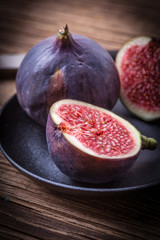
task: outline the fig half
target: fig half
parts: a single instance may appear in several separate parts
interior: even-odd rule
[[[18,100],[21,106],[32,119],[45,126],[50,108],[53,103],[61,99],[74,99],[83,101],[97,105],[108,109],[112,109],[120,95],[120,82],[118,73],[114,61],[104,48],[94,41],[84,36],[70,33],[67,24],[65,26],[59,29],[57,35],[44,39],[34,46],[26,55],[18,70],[16,78],[16,87]]]
[[[120,176],[124,175],[125,171],[131,167],[139,155],[141,149],[155,149],[157,144],[156,140],[152,138],[147,138],[141,135],[139,131],[131,124],[110,111],[84,102],[66,99],[57,102],[52,105],[48,118],[46,129],[46,135],[49,152],[58,168],[72,179],[83,182],[98,183],[108,182],[114,180]]]
[[[146,121],[154,120],[160,118],[160,39],[153,38],[144,36],[140,36],[131,40],[124,45],[120,50],[117,55],[116,60],[116,65],[119,72],[121,84],[121,92],[120,96],[122,101],[129,111],[140,118]]]

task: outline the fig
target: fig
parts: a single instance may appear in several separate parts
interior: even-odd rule
[[[155,139],[142,136],[136,128],[127,121],[108,110],[84,102],[68,99],[55,102],[51,107],[46,127],[46,136],[49,153],[56,165],[61,171],[72,179],[80,182],[99,183],[110,182],[124,175],[127,170],[134,164],[139,154],[141,149],[155,149],[157,144]]]
[[[119,73],[121,84],[121,90],[120,97],[123,103],[128,109],[128,110],[141,119],[147,121],[151,121],[160,118],[160,39],[153,38],[144,36],[140,36],[135,38],[131,40],[122,47],[119,51],[116,58],[116,65]]]
[[[96,42],[86,37],[75,34],[71,34],[70,35],[67,24],[58,31],[57,35],[52,36],[41,41],[32,48],[26,55],[18,70],[16,78],[16,87],[18,100],[20,104],[29,116],[39,123],[45,126],[50,107],[56,101],[67,98],[79,100],[94,104],[108,109],[112,109],[120,95],[120,82],[118,72],[114,62],[109,54]]]

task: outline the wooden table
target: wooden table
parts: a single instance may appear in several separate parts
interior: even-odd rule
[[[10,164],[4,156],[0,152],[0,239],[4,239],[16,240],[20,239],[27,240],[43,239],[47,240],[52,239],[74,239],[78,240],[87,239],[107,239],[112,240],[120,239],[133,240],[141,239],[156,240],[160,239],[160,186],[153,187],[141,191],[107,197],[95,198],[76,197],[52,191],[45,187],[36,183],[23,175]],[[36,43],[41,39],[56,33],[58,28],[67,22],[71,32],[81,34],[89,37],[95,40],[106,49],[117,49],[121,47],[124,42],[137,35],[160,35],[160,30],[159,26],[160,18],[160,1],[155,0],[136,0],[132,1],[124,0],[101,0],[97,1],[89,0],[78,1],[70,0],[43,1],[27,0],[1,0],[0,24],[1,28],[0,53],[21,53],[26,52]],[[7,99],[15,93],[15,79],[0,79],[0,107],[4,104]]]

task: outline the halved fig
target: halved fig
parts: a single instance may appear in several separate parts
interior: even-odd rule
[[[118,69],[121,83],[121,99],[125,106],[134,114],[145,121],[149,121],[154,120],[160,118],[160,39],[156,39],[149,37],[144,36],[140,36],[131,40],[124,45],[119,51],[116,58],[116,65]]]
[[[84,182],[99,183],[111,181],[125,174],[125,171],[131,167],[139,155],[141,149],[155,149],[157,143],[155,139],[143,137],[136,128],[128,122],[110,111],[90,104],[75,100],[64,99],[57,102],[52,105],[48,118],[46,129],[46,133],[49,152],[58,168],[65,174],[75,180]]]

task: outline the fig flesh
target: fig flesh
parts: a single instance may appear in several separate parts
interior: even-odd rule
[[[37,44],[28,52],[19,68],[16,78],[16,86],[18,101],[27,114],[36,121],[43,125],[46,125],[47,118],[51,105],[58,100],[67,98],[80,100],[100,106],[108,109],[112,109],[120,95],[120,82],[118,72],[115,66],[115,64],[110,55],[98,44],[94,41],[86,37],[75,34],[70,34],[66,24],[63,28],[59,29],[57,35],[44,39]]]
[[[116,65],[119,72],[120,79],[121,83],[121,92],[120,96],[123,103],[133,114],[146,121],[154,120],[160,118],[160,39],[156,39],[149,37],[144,36],[135,38],[130,41],[123,46],[118,53],[116,59]]]
[[[48,148],[49,152],[58,168],[72,179],[83,182],[98,183],[108,182],[116,179],[124,174],[126,170],[130,168],[136,160],[142,148],[154,149],[157,143],[155,139],[143,137],[138,130],[127,121],[108,110],[86,103],[80,101],[65,99],[57,102],[52,105],[48,118],[46,129],[46,133]]]

